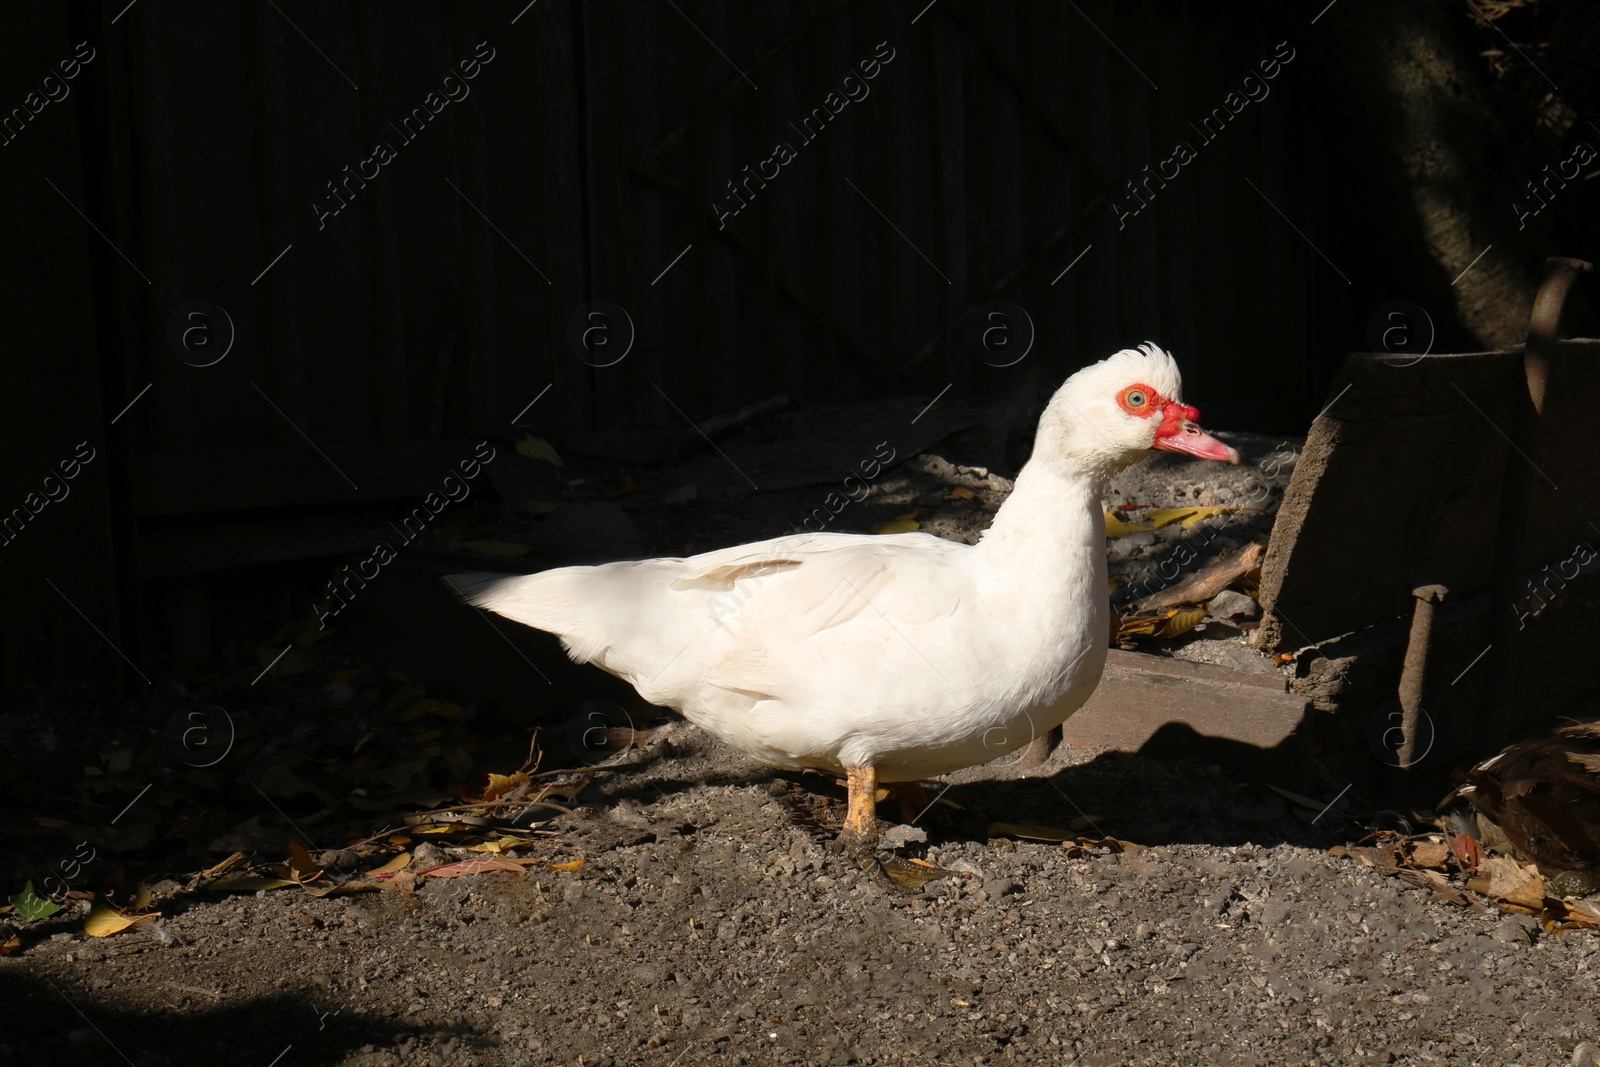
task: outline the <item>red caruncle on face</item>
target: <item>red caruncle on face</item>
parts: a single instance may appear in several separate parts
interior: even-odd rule
[[[1122,390],[1117,396],[1118,405],[1130,415],[1141,418],[1151,418],[1160,413],[1162,420],[1156,432],[1156,438],[1173,436],[1180,432],[1185,422],[1198,423],[1200,416],[1198,409],[1167,398],[1143,383],[1135,383]]]

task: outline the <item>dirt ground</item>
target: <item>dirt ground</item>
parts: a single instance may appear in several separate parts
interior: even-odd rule
[[[276,863],[293,840],[307,843],[322,886],[374,868],[404,847],[413,871],[484,854],[460,846],[486,840],[400,829],[357,845],[403,811],[460,804],[463,783],[514,770],[527,746],[528,724],[479,705],[435,701],[394,668],[412,655],[360,640],[354,620],[348,632],[279,663],[258,686],[250,657],[154,698],[111,735],[86,742],[51,700],[0,720],[0,768],[30,799],[5,837],[10,883],[66,869],[57,854],[90,835],[104,855],[58,914],[32,923],[0,914],[0,1003],[0,1063],[259,1064],[940,1064],[1600,1064],[1600,956],[1594,930],[1551,931],[1529,917],[1439,903],[1424,890],[1327,851],[1365,836],[1375,813],[1330,786],[1321,812],[1202,763],[1121,753],[1066,753],[1027,773],[1011,760],[927,784],[930,805],[894,836],[898,857],[889,871],[831,845],[844,814],[843,791],[829,776],[774,774],[680,720],[604,722],[643,730],[628,752],[583,754],[551,730],[551,759],[589,780],[563,813],[529,809],[507,854],[522,868],[454,877],[393,877],[381,890],[318,897],[297,886],[250,892],[206,890],[196,874],[236,850]],[[860,450],[843,442],[816,475],[745,497],[714,456],[689,476],[638,477],[636,495],[594,504],[563,536],[599,553],[692,551],[778,533],[802,521]],[[1120,477],[1106,503],[1242,505],[1261,509],[1113,543],[1113,572],[1133,581],[1185,537],[1218,552],[1265,534],[1294,455],[1281,441],[1239,438],[1248,463],[1201,476],[1165,457]],[[861,531],[908,514],[939,535],[973,540],[1010,486],[974,442],[925,454],[914,440],[866,498],[845,508],[830,528]],[[172,721],[196,694],[223,701],[239,729],[225,763],[172,768]],[[148,882],[156,916],[105,939],[83,933],[90,889]],[[1249,664],[1238,628],[1212,619],[1201,632],[1152,650]],[[1134,844],[1085,847],[994,833],[993,823],[1036,824]],[[528,520],[498,511],[472,536],[535,542]],[[785,465],[734,439],[727,452],[763,483]]]
[[[89,940],[67,923],[0,967],[8,1020],[0,1039],[3,1061],[282,1064],[954,1064],[1021,1062],[1077,1064],[1594,1064],[1600,978],[1593,931],[1545,935],[1533,920],[1428,903],[1421,891],[1324,851],[1357,831],[1346,819],[1293,809],[1274,794],[1232,782],[1211,768],[1114,754],[1018,780],[980,780],[950,788],[924,819],[931,843],[906,849],[950,873],[912,890],[829,847],[843,810],[841,790],[820,776],[775,776],[685,724],[660,728],[647,746],[593,772],[601,790],[592,802],[546,825],[557,833],[530,853],[577,870],[488,873],[380,892],[315,899],[294,888],[250,895],[183,895],[172,882],[155,887],[162,916],[109,940]],[[990,819],[1065,824],[1086,815],[1098,832],[1150,843],[1138,852],[1070,857],[1060,844],[984,838]]]

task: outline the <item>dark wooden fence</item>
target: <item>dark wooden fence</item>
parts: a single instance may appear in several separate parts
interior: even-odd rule
[[[513,433],[512,420],[552,432],[685,424],[781,391],[805,400],[844,400],[906,394],[992,397],[1151,338],[1180,354],[1190,396],[1216,425],[1290,431],[1307,423],[1342,352],[1354,346],[1346,277],[1313,246],[1327,240],[1316,132],[1304,119],[1316,77],[1300,12],[1286,30],[1273,6],[1231,23],[1202,4],[785,2],[750,7],[707,0],[365,5],[148,0],[126,9],[32,5],[7,40],[7,107],[88,42],[70,97],[39,112],[0,151],[0,177],[24,264],[10,294],[20,308],[5,415],[31,430],[7,473],[8,507],[82,439],[100,451],[73,496],[4,549],[14,569],[8,673],[12,681],[126,669],[83,624],[127,650],[155,640],[134,625],[147,581],[354,547],[373,503],[423,494],[479,438]],[[1025,310],[1035,337],[1026,361],[1004,368],[974,357],[966,327],[998,299]],[[586,358],[571,341],[592,325]]]

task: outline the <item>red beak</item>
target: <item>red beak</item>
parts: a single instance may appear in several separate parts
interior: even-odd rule
[[[1152,448],[1192,456],[1202,459],[1223,461],[1236,465],[1240,463],[1239,453],[1233,448],[1203,430],[1198,424],[1199,413],[1197,409],[1169,401],[1165,411],[1166,417],[1158,431]]]

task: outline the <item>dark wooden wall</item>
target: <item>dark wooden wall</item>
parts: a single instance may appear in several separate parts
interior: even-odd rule
[[[150,1],[124,9],[37,5],[6,46],[13,98],[85,39],[98,51],[73,92],[0,152],[0,182],[27,211],[5,223],[27,241],[29,287],[11,294],[50,312],[50,323],[26,323],[19,347],[63,353],[60,363],[23,365],[7,401],[15,418],[50,428],[19,453],[8,505],[65,445],[87,438],[107,454],[79,497],[70,552],[109,640],[144,581],[360,545],[364,505],[424,493],[477,438],[513,433],[511,421],[542,395],[521,422],[553,433],[681,425],[778,392],[815,402],[901,395],[999,397],[1149,338],[1174,349],[1186,369],[1188,395],[1216,426],[1291,431],[1307,424],[1343,351],[1352,347],[1346,279],[1310,245],[1327,238],[1317,137],[1303,119],[1315,82],[1312,32],[1299,15],[1283,27],[1273,6],[1231,22],[1199,4],[784,1],[755,8],[697,0],[444,4]],[[1000,369],[975,359],[964,340],[967,318],[993,298],[1025,308],[1037,337],[1024,363]],[[581,362],[567,341],[572,315],[592,299],[624,307],[637,334],[625,360],[604,368]],[[1191,129],[1285,40],[1297,56],[1210,145]],[[792,130],[884,42],[895,58],[807,145]],[[782,139],[798,154],[724,229],[711,203]],[[1122,229],[1112,201],[1184,139],[1199,155]],[[409,142],[394,129],[483,43],[494,58]],[[213,347],[182,359],[168,339],[175,317],[199,300],[227,315],[233,346],[214,366],[194,366],[230,333],[214,310],[197,320]],[[334,216],[313,208],[382,141],[397,152]],[[14,677],[58,677],[71,660],[45,652],[13,662]],[[80,622],[68,615],[38,643],[54,648]],[[25,599],[55,596],[28,572]]]
[[[322,448],[376,448],[498,431],[550,382],[538,417],[554,427],[605,427],[703,416],[781,389],[820,399],[926,391],[997,392],[1008,380],[971,357],[953,320],[993,295],[1026,307],[1039,330],[1035,359],[1066,370],[1129,343],[1156,337],[1186,358],[1193,394],[1237,425],[1292,389],[1310,398],[1306,316],[1320,289],[1343,284],[1246,182],[1252,182],[1292,217],[1306,212],[1295,94],[1307,66],[1294,64],[1122,232],[1106,198],[1164,154],[1272,49],[1271,41],[1178,5],[939,4],[911,25],[914,7],[839,3],[770,4],[756,18],[733,4],[538,3],[511,25],[515,5],[283,5],[224,5],[167,3],[127,14],[126,42],[113,50],[112,129],[122,244],[155,284],[126,275],[145,337],[130,361],[128,386],[155,381],[133,443],[152,471],[182,455],[304,448],[302,437],[248,384],[253,382]],[[192,298],[213,301],[232,315],[239,341],[223,365],[198,371],[173,359],[161,336],[172,309]],[[574,359],[565,336],[572,311],[591,298],[627,308],[638,336],[625,362],[599,370]],[[728,180],[767,156],[778,139],[794,142],[799,156],[723,231],[709,208]],[[896,57],[808,146],[791,129],[884,41]],[[410,144],[393,129],[481,41],[496,57]],[[385,140],[397,157],[321,230],[310,203]],[[1104,40],[1095,24],[1131,55],[1160,91]],[[293,248],[253,287],[250,281],[287,246]],[[1050,283],[1088,245],[1094,246],[1064,279]],[[327,493],[349,488],[329,469]]]

